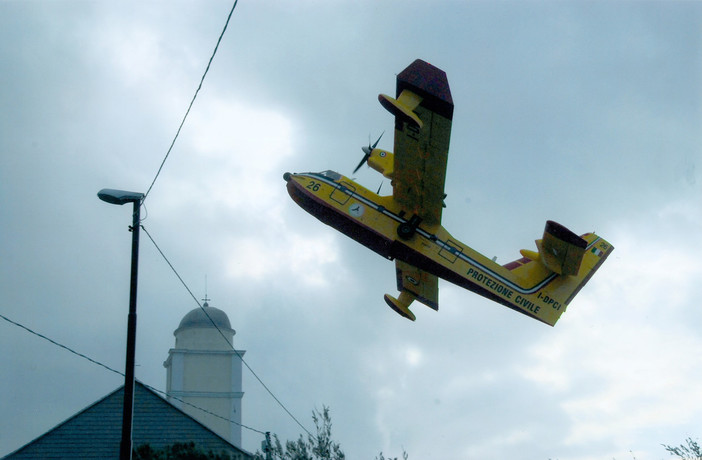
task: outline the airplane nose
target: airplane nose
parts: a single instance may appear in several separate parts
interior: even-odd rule
[[[284,173],[283,178],[287,183],[290,180],[291,176],[292,175],[288,172],[286,172],[287,173]]]

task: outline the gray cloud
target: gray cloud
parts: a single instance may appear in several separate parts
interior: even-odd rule
[[[403,446],[412,457],[475,457],[592,458],[663,455],[659,443],[674,444],[693,434],[702,404],[689,386],[700,377],[688,366],[701,350],[696,328],[699,270],[691,253],[700,245],[700,6],[694,3],[412,2],[240,2],[190,118],[146,204],[146,227],[199,298],[204,296],[205,274],[212,303],[227,312],[236,331],[235,346],[247,350],[246,360],[305,425],[314,406],[331,405],[335,431],[350,457],[371,458],[380,450],[398,456]],[[129,210],[100,203],[94,194],[104,186],[144,191],[150,184],[190,100],[225,19],[229,5],[179,3],[114,5],[70,2],[50,3],[0,3],[0,107],[0,255],[2,313],[119,370],[123,366],[129,262]],[[394,92],[394,75],[419,56],[447,71],[455,103],[444,226],[460,239],[504,264],[539,237],[546,219],[555,219],[579,232],[597,230],[618,248],[553,330],[443,282],[439,313],[415,305],[417,323],[403,321],[383,305],[382,294],[395,292],[394,266],[305,214],[285,194],[282,172],[330,169],[349,174],[360,158],[360,147],[385,129],[381,147],[392,149],[392,120],[376,101],[377,94]],[[122,379],[2,321],[3,370],[0,404],[0,455],[12,451],[120,385]],[[143,234],[140,271],[137,378],[164,389],[163,363],[180,319],[196,305]],[[252,377],[244,374],[244,423],[294,439],[301,432]],[[379,186],[379,177],[364,167],[356,177],[371,189]],[[257,434],[244,432],[244,447],[255,451],[260,441]],[[660,371],[669,376],[667,381],[650,378]]]

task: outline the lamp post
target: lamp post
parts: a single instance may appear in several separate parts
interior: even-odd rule
[[[132,425],[134,394],[134,380],[136,333],[137,319],[136,308],[137,292],[139,236],[140,222],[140,209],[144,194],[141,193],[110,189],[103,189],[97,194],[101,200],[111,204],[122,205],[128,203],[133,203],[133,219],[131,228],[132,236],[131,267],[130,290],[127,337],[124,394],[123,407],[122,430],[119,460],[130,460],[132,452]]]

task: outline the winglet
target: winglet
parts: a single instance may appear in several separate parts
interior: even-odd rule
[[[387,294],[384,297],[384,299],[389,306],[396,312],[402,316],[411,320],[415,321],[416,317],[408,308],[410,304],[415,300],[415,296],[408,291],[404,290],[399,294],[399,300]]]

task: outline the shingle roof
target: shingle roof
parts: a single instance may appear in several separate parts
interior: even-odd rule
[[[7,456],[2,460],[39,459],[95,459],[118,458],[122,424],[123,387],[121,387],[84,409],[46,433]],[[199,449],[216,453],[227,452],[234,459],[252,459],[253,455],[235,446],[168,402],[143,384],[136,382],[135,388],[132,438],[134,447],[149,443],[152,448],[159,449],[178,442],[194,442]]]

